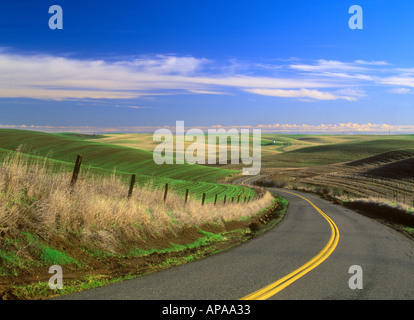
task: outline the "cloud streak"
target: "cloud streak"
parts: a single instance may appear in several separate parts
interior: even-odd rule
[[[307,98],[317,100],[326,100],[324,101],[343,99],[350,101],[355,101],[356,98],[348,96],[339,96],[329,92],[324,92],[317,90],[302,89],[296,90],[269,89],[246,89],[245,91],[261,95],[278,97],[287,98],[300,98],[305,99]]]
[[[179,94],[209,94],[214,95],[233,94],[234,90],[264,96],[305,101],[330,101],[337,100],[356,101],[366,95],[361,86],[389,86],[388,92],[402,94],[406,88],[414,88],[413,68],[405,68],[393,69],[386,61],[370,61],[358,60],[351,62],[345,62],[329,60],[318,60],[314,63],[266,64],[255,62],[250,64],[231,61],[229,66],[218,67],[215,62],[204,58],[197,58],[189,56],[159,55],[148,57],[125,59],[113,62],[101,60],[79,59],[46,55],[26,55],[9,53],[5,50],[0,50],[0,98],[25,98],[59,100],[74,99],[132,99],[149,96]]]

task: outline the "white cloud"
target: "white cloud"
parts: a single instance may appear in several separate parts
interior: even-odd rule
[[[409,87],[414,88],[414,77],[409,76],[405,76],[401,75],[402,76],[396,76],[386,77],[380,80],[379,82],[383,84],[397,86],[405,87]]]
[[[181,57],[173,55],[158,55],[150,57],[123,59],[113,62],[101,60],[79,59],[46,55],[28,55],[14,54],[5,49],[0,48],[0,98],[24,98],[60,100],[69,99],[121,99],[148,98],[159,95],[186,94],[228,94],[236,89],[254,94],[286,98],[295,98],[302,101],[324,100],[329,101],[341,99],[354,101],[366,95],[361,88],[366,85],[373,86],[414,87],[414,79],[409,72],[413,68],[397,69],[390,69],[386,61],[371,61],[357,60],[350,62],[321,59],[312,64],[301,63],[279,64],[248,63],[229,60],[229,65],[225,66],[204,58],[197,58],[189,56]],[[396,89],[395,93],[403,93],[402,89]]]
[[[159,74],[181,74],[185,75],[193,73],[199,69],[205,64],[209,62],[207,59],[199,59],[192,57],[183,57],[160,55],[158,55],[153,58],[144,58],[134,59],[131,61],[124,61],[116,62],[115,65],[134,67],[136,71],[147,72]]]
[[[408,88],[394,88],[389,91],[390,93],[399,94],[408,94],[412,93],[412,90]]]
[[[338,95],[328,92],[323,92],[318,90],[302,89],[296,90],[269,89],[245,89],[245,91],[261,95],[278,97],[289,98],[296,98],[305,99],[307,98],[317,100],[333,100],[344,99],[349,101],[353,101],[357,100],[352,96]]]
[[[150,107],[140,106],[132,106],[134,105],[128,106],[124,106],[116,105],[114,106],[118,108],[122,108],[137,109],[147,109]]]
[[[367,96],[365,91],[363,89],[359,88],[355,87],[357,88],[346,88],[335,91],[336,94],[343,96],[358,98],[362,98]]]
[[[358,60],[353,61],[357,64],[365,65],[378,66],[385,66],[389,65],[389,63],[385,61],[372,61]]]
[[[43,55],[27,56],[0,52],[0,98],[16,98],[53,99],[57,100],[66,99],[129,99],[147,95],[168,94],[173,94],[189,92],[201,94],[218,94],[223,87],[238,88],[238,89],[267,87],[272,88],[308,88],[331,87],[332,85],[314,80],[304,80],[293,78],[282,78],[237,74],[213,74],[206,72],[196,72],[205,64],[207,60],[188,57],[155,56],[155,58],[118,61],[113,63],[97,60],[83,60]]]
[[[206,90],[189,90],[189,92],[197,94],[202,94],[219,95],[229,95],[229,93],[216,91]]]
[[[291,64],[289,67],[296,70],[310,72],[316,72],[314,71],[322,72],[326,71],[330,72],[345,71],[358,71],[365,70],[365,68],[355,64],[332,60],[326,60],[322,59],[318,60],[316,64]]]

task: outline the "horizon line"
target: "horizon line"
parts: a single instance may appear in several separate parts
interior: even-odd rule
[[[211,129],[259,129],[265,134],[325,134],[348,135],[360,135],[364,134],[379,135],[401,135],[414,134],[414,125],[399,125],[379,124],[365,123],[367,124],[349,123],[342,123],[338,124],[322,124],[318,125],[296,124],[285,124],[233,125],[189,126],[185,126],[186,130],[190,128],[202,129],[206,130]],[[120,126],[116,127],[98,126],[75,126],[41,125],[0,125],[0,129],[13,129],[34,131],[38,131],[46,133],[67,133],[90,134],[112,134],[153,133],[157,130],[162,128],[169,129],[175,129],[174,125],[133,126]]]

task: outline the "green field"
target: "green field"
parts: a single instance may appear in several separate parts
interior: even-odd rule
[[[389,136],[381,135],[354,135],[350,136],[340,135],[273,135],[263,135],[262,139],[270,141],[275,141],[275,145],[269,145],[262,147],[262,168],[292,168],[317,166],[338,163],[360,159],[379,154],[391,151],[400,150],[414,150],[414,135],[393,135]]]
[[[137,175],[137,185],[150,185],[157,188],[163,188],[165,183],[169,183],[169,190],[177,194],[184,194],[186,189],[190,190],[190,197],[200,198],[206,192],[206,202],[214,200],[215,195],[219,193],[219,200],[226,194],[227,198],[238,196],[245,197],[254,196],[254,192],[250,188],[227,184],[217,184],[219,179],[236,175],[238,172],[226,169],[189,164],[161,165],[154,164],[152,152],[135,148],[99,142],[100,136],[94,137],[88,136],[88,139],[81,135],[66,133],[55,134],[11,129],[1,129],[0,134],[0,157],[4,158],[7,154],[20,148],[22,153],[31,161],[41,161],[45,159],[48,164],[58,165],[59,170],[72,170],[77,154],[83,155],[82,170],[103,175],[110,175],[114,173],[124,178],[127,183],[132,173]]]
[[[296,134],[262,134],[261,140],[262,158],[262,168],[289,168],[315,166],[337,163],[348,161],[356,160],[394,150],[414,149],[414,135],[328,135],[324,134],[318,135]],[[114,145],[125,146],[142,150],[152,151],[156,144],[152,140],[152,134],[102,134],[100,135],[84,135],[80,138],[82,139],[99,143],[109,143]],[[242,169],[242,164],[238,165],[229,165],[219,167],[222,168],[238,170]],[[230,158],[230,152],[227,157]]]
[[[414,149],[414,135],[328,135],[324,134],[318,135],[296,134],[263,134],[261,139],[262,159],[262,168],[289,168],[315,166],[330,164],[361,159],[367,157],[386,152],[397,150]],[[117,134],[83,135],[67,134],[85,141],[123,146],[151,152],[157,144],[152,141],[152,134]],[[229,165],[223,166],[218,166],[223,169],[241,170],[243,164],[237,165]],[[230,151],[227,158],[230,159]],[[190,144],[186,142],[186,147]]]

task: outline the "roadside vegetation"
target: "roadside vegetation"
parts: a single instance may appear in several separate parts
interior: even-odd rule
[[[196,199],[190,199],[185,205],[183,197],[171,192],[163,202],[163,191],[144,186],[136,187],[131,198],[127,198],[128,186],[117,174],[101,175],[85,170],[72,190],[69,186],[71,175],[69,171],[57,169],[51,162],[39,157],[37,161],[17,152],[9,152],[0,165],[0,296],[4,299],[30,299],[71,292],[159,270],[174,265],[191,261],[228,248],[250,238],[269,222],[280,219],[287,205],[280,199],[276,199],[264,189],[256,188],[254,198],[249,202],[207,204],[203,205]],[[47,269],[52,265],[63,266],[65,289],[59,292],[48,289],[47,282],[50,276]]]

